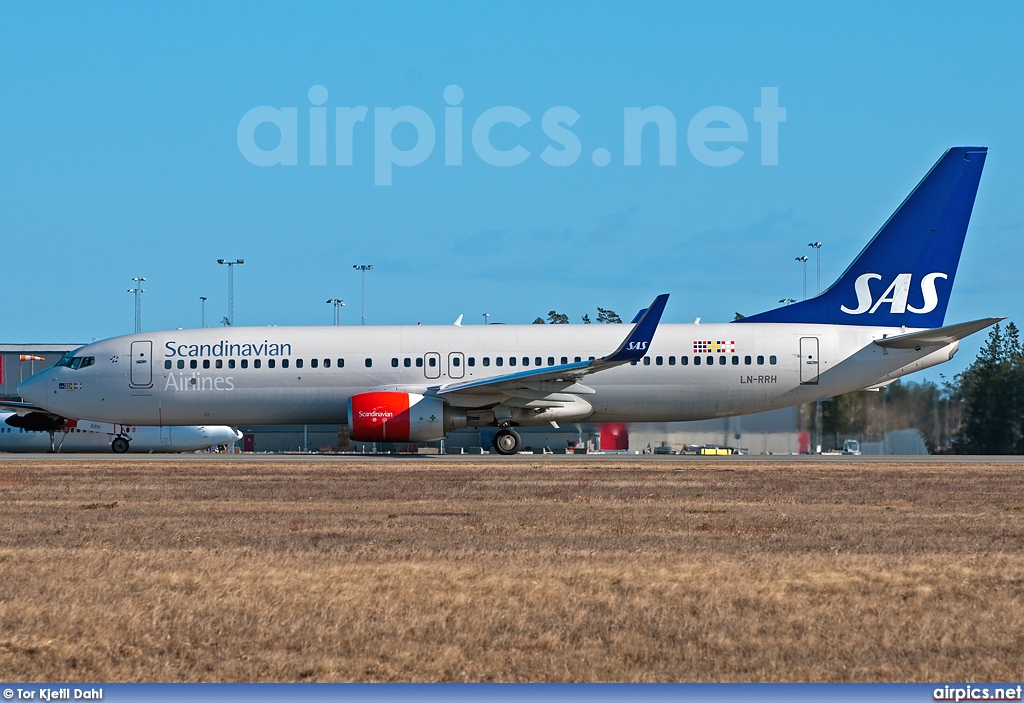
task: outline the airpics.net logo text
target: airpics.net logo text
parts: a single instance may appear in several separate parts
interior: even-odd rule
[[[299,138],[308,139],[308,159],[303,166],[353,166],[355,140],[370,134],[370,108],[363,106],[327,108],[328,90],[320,84],[309,88],[308,126],[300,123],[300,107],[253,107],[241,117],[237,129],[237,145],[245,160],[260,167],[300,165]],[[463,114],[464,91],[459,85],[449,85],[443,92],[444,102],[441,137],[445,166],[456,167],[464,164],[464,132],[469,129],[472,151],[482,163],[504,168],[521,165],[536,155],[513,139],[512,147],[505,138],[499,149],[491,135],[500,124],[503,131],[529,129],[534,117],[514,105],[488,108],[474,117]],[[438,145],[438,130],[430,114],[417,106],[373,107],[372,124],[374,185],[391,186],[395,167],[410,168],[425,163]],[[748,122],[741,113],[727,106],[709,106],[695,113],[686,126],[686,145],[697,162],[714,168],[736,164],[747,153],[740,147],[750,141]],[[621,164],[625,166],[642,166],[643,139],[656,139],[659,166],[677,165],[677,120],[672,111],[662,106],[624,107]],[[585,147],[572,129],[582,116],[569,106],[553,106],[540,115],[540,130],[549,142],[536,156],[549,167],[567,167],[579,162]],[[758,125],[761,166],[773,166],[779,164],[779,125],[786,121],[786,109],[778,105],[778,87],[761,87],[760,104],[752,109],[752,121]],[[614,161],[611,149],[600,147],[591,150],[590,159],[596,167],[607,167]],[[276,145],[269,149],[257,139],[257,130],[266,133],[266,125],[277,133]],[[396,129],[416,134],[407,149],[405,139],[396,144]],[[328,135],[333,134],[333,160],[329,159]]]

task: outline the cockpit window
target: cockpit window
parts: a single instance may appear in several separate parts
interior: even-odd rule
[[[74,370],[94,365],[95,361],[95,357],[89,356],[84,357],[73,357],[69,359],[67,363],[62,363],[57,365],[64,365]],[[63,362],[64,359],[60,360]]]
[[[78,347],[80,348],[65,353],[55,366],[64,366],[69,367],[77,352],[81,351],[82,347]]]

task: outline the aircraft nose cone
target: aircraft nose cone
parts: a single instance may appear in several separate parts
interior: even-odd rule
[[[20,383],[17,389],[18,394],[27,402],[44,407],[46,400],[46,372],[41,372],[31,376]]]

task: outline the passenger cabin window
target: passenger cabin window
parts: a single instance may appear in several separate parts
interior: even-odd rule
[[[689,361],[689,357],[683,356],[681,356],[679,360],[681,365],[688,365]]]
[[[467,361],[467,365],[470,367],[475,367],[475,363],[476,363],[475,357],[470,356],[472,357],[468,357]]]
[[[257,358],[253,360],[253,369],[257,369],[261,368],[262,364],[262,360]]]
[[[300,358],[295,360],[295,367],[299,369],[303,368],[304,364],[304,360]]]
[[[233,370],[236,366],[236,361],[233,359],[229,359],[228,362],[228,368]]]
[[[752,357],[748,355],[744,357],[744,365],[751,365],[752,363]]]
[[[416,367],[418,368],[422,368],[424,364],[423,363],[423,358],[417,358],[416,361]]]
[[[547,360],[547,365],[549,366],[553,366],[555,365],[555,361],[554,357],[549,356]]]
[[[486,367],[490,366],[490,358],[488,357],[483,357],[482,360],[482,364],[485,368]]]
[[[395,357],[391,359],[391,365],[394,369],[399,367],[399,358]]]
[[[209,369],[210,367],[210,360],[208,359],[204,359],[202,364],[204,369]]]
[[[172,363],[169,359],[165,361],[164,368],[167,369],[171,369],[172,367]]]
[[[496,357],[495,360],[495,365],[499,367],[503,366],[504,360],[503,362],[503,357]]]
[[[407,368],[410,368],[412,364],[411,359],[412,358],[407,357],[403,359],[403,366]]]
[[[365,367],[369,368],[372,367],[372,359],[368,357],[364,360]]]
[[[437,359],[434,357],[430,357],[428,360],[428,364],[431,368],[435,368],[437,365]]]
[[[342,368],[345,366],[345,362],[344,358],[338,358],[337,361],[337,368]]]
[[[739,365],[739,361],[740,361],[739,357],[734,355],[731,359],[732,359],[732,365]]]
[[[323,360],[323,368],[330,368],[331,366],[331,360],[330,358],[326,358],[324,359]]]
[[[185,365],[185,361],[183,359],[179,359],[177,362],[177,368],[180,369],[184,369]]]
[[[312,358],[311,361],[311,368],[318,368],[319,362],[320,361],[316,358]]]
[[[665,359],[661,356],[657,356],[655,360],[656,365],[663,365]]]
[[[195,369],[198,368],[198,364],[197,360],[193,359],[189,361],[189,365],[191,369]]]
[[[643,358],[643,363],[646,367],[647,366],[651,365],[651,359],[648,355]]]
[[[701,365],[701,357],[699,356],[694,356],[694,365],[698,365],[697,366]]]
[[[243,359],[240,361],[240,365],[242,369],[246,369],[249,365],[249,361],[247,359]]]
[[[281,362],[281,367],[284,368],[288,368],[290,364],[290,360],[288,359],[282,359]]]
[[[777,357],[774,355],[769,356],[769,361],[770,365],[776,365],[777,361]]]
[[[719,365],[726,365],[727,361],[727,357],[723,355],[718,357],[718,361]]]
[[[668,356],[668,364],[671,365],[675,365],[676,363],[676,357],[672,356]]]
[[[223,368],[224,363],[222,359],[217,359],[215,362],[215,367],[219,369]]]
[[[452,362],[452,366],[457,368],[461,366],[461,361],[459,357],[455,356],[456,357],[452,357],[451,362]]]
[[[267,363],[268,368],[272,369],[276,367],[276,360],[272,358],[268,360],[268,365]]]
[[[580,356],[576,356],[575,358],[574,356],[574,362],[581,362],[581,360],[582,360]]]
[[[568,357],[563,356],[561,359],[560,364],[563,365],[567,364],[568,362]]]
[[[516,357],[512,356],[509,359],[509,365],[511,366],[515,366],[516,364]]]
[[[757,365],[763,365],[764,363],[764,356],[762,355],[758,355],[757,358]]]

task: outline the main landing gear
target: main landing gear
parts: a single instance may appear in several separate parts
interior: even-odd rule
[[[493,442],[493,447],[499,454],[506,455],[513,455],[518,453],[521,445],[521,439],[519,434],[509,427],[504,427],[496,433]]]
[[[130,440],[122,435],[119,435],[113,439],[111,443],[111,448],[114,453],[121,454],[128,453],[130,445]]]

